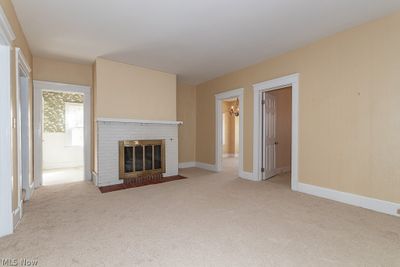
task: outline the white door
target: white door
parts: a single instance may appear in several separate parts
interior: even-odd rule
[[[276,115],[277,109],[276,98],[272,95],[268,93],[263,93],[263,159],[262,174],[263,180],[268,179],[277,174],[276,161],[276,147],[278,143],[276,136]]]

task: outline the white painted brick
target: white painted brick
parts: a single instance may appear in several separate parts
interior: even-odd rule
[[[178,174],[178,126],[171,124],[146,124],[130,122],[111,122],[97,121],[97,137],[98,147],[97,152],[98,162],[97,185],[102,186],[123,183],[119,178],[119,141],[126,140],[146,140],[165,139],[166,169],[164,176],[172,176]]]

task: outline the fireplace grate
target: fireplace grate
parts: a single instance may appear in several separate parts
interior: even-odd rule
[[[120,179],[127,179],[139,177],[149,176],[154,174],[161,173],[161,174],[165,172],[165,140],[125,140],[119,142],[119,167]]]

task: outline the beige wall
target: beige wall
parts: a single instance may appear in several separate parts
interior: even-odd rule
[[[291,105],[291,87],[287,88],[275,90],[268,93],[275,96],[277,106],[276,125],[276,135],[278,144],[276,148],[276,167],[279,168],[291,167],[291,111],[292,110]]]
[[[253,101],[252,84],[294,73],[300,73],[299,156],[299,178],[300,182],[395,202],[400,202],[400,139],[398,138],[400,130],[400,74],[400,36],[398,32],[400,25],[400,12],[387,17],[346,31],[321,40],[308,46],[201,84],[197,88],[197,116],[196,157],[197,161],[211,164],[215,163],[215,94],[235,88],[245,87],[244,104],[244,170],[252,172]]]
[[[176,120],[176,75],[152,70],[99,58],[96,61],[96,108],[95,112],[97,117],[134,119],[155,120]]]
[[[177,88],[176,75],[157,71],[99,58],[98,57],[92,67],[93,73],[93,124],[93,169],[97,172],[97,159],[96,154],[97,149],[96,130],[95,123],[98,118],[113,118],[128,119],[151,120],[170,120],[175,121],[177,118]],[[195,130],[189,126],[185,126],[189,134],[194,133]],[[182,152],[183,157],[189,157],[192,152]],[[189,141],[185,140],[183,144],[187,144],[196,135],[187,138]],[[195,96],[183,96],[183,98],[190,98]],[[194,122],[188,121],[189,125]]]
[[[177,83],[177,121],[183,121],[183,125],[180,125],[178,130],[179,140],[179,163],[188,162],[195,162],[196,144],[196,88],[197,87],[181,83]]]
[[[92,64],[81,64],[71,63],[63,61],[57,60],[38,57],[34,56],[33,59],[33,76],[34,80],[48,81],[55,82],[71,84],[90,86],[92,85]]]
[[[11,46],[20,48],[23,54],[32,69],[32,56],[27,42],[21,27],[18,20],[13,6],[10,0],[0,0],[0,4],[3,9],[12,28],[15,34],[16,38]],[[17,144],[17,130],[18,129],[14,128],[12,133],[13,159],[13,210],[17,209],[18,203],[18,192],[17,167],[18,169],[17,161],[18,157]],[[12,117],[16,118],[17,115],[16,110],[16,81],[17,81],[15,68],[16,64],[15,57],[15,49],[12,50],[11,57],[11,86],[12,90],[11,94],[12,108]],[[31,167],[29,171],[30,182],[34,181],[33,180],[33,161],[32,144],[33,136],[31,130],[30,141],[30,155],[29,155]],[[32,130],[32,83],[30,81],[29,88],[29,97],[30,101],[29,112],[30,124],[29,126]],[[31,74],[31,81],[32,81],[32,73]]]

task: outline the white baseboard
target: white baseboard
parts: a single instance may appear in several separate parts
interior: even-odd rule
[[[94,171],[91,172],[91,177],[93,182],[95,186],[99,186],[98,185],[97,173]]]
[[[29,186],[28,190],[26,191],[25,200],[30,200],[31,196],[32,197],[35,187],[35,185],[34,180]]]
[[[182,162],[178,164],[178,167],[179,169],[190,168],[196,167],[196,162],[192,161],[194,162]]]
[[[360,207],[400,217],[400,203],[395,203],[363,196],[335,190],[312,185],[308,184],[298,183],[298,191],[304,193],[328,199]]]
[[[254,176],[252,172],[239,171],[239,177],[247,180],[255,181],[259,181],[259,180],[254,178]]]
[[[41,186],[40,179],[36,177],[35,177],[34,181],[34,185],[35,189]]]
[[[118,181],[112,180],[108,181],[102,181],[101,183],[97,182],[96,186],[99,187],[114,185],[121,184],[124,182],[121,180],[116,180]]]
[[[224,155],[223,153],[223,158],[231,158],[238,157],[238,154],[230,153],[225,153]]]
[[[16,208],[13,212],[13,223],[14,229],[16,228],[22,217],[22,203],[20,203],[20,206]]]
[[[291,167],[289,166],[285,166],[287,167],[282,167],[278,168],[278,173],[280,174],[287,173],[291,171]]]
[[[217,169],[215,165],[199,162],[196,162],[196,167],[199,168],[214,172],[217,172]]]
[[[181,162],[183,163],[179,163],[179,168],[182,169],[187,168],[191,168],[195,167],[198,168],[203,169],[214,172],[217,172],[216,166],[211,164],[201,163],[203,162]],[[240,171],[238,176],[244,179],[255,181],[259,181],[258,180],[254,178],[253,173],[251,172]]]

